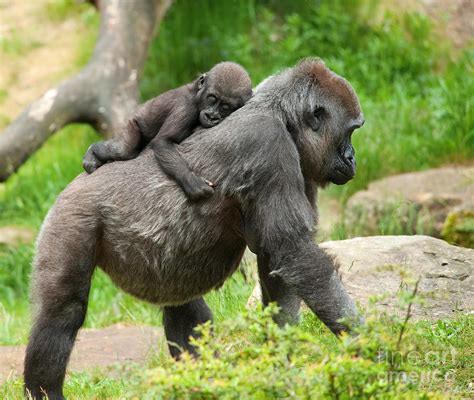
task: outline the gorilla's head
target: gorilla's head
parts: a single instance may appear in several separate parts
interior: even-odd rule
[[[258,86],[256,90],[256,98],[279,114],[292,135],[300,154],[303,173],[306,177],[323,186],[330,182],[337,184],[344,184],[354,177],[356,169],[355,153],[351,141],[352,133],[364,124],[364,117],[356,93],[347,81],[328,69],[320,59],[305,59],[294,68],[282,72],[268,79]]]

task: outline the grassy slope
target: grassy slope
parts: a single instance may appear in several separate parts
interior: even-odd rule
[[[343,200],[372,180],[396,172],[418,170],[450,162],[463,162],[474,157],[474,116],[472,94],[474,90],[474,48],[469,48],[452,61],[446,45],[432,34],[429,21],[418,15],[376,17],[368,2],[319,2],[319,8],[308,2],[245,1],[237,2],[221,2],[180,0],[171,10],[152,45],[142,83],[142,98],[146,99],[189,80],[223,58],[243,63],[256,83],[269,74],[294,63],[302,57],[316,55],[323,57],[329,66],[349,79],[359,94],[368,124],[354,137],[359,166],[359,176],[347,186],[330,188],[330,194]],[[81,171],[80,161],[86,147],[98,137],[91,129],[78,125],[69,127],[56,135],[5,185],[0,185],[0,226],[13,223],[38,229],[42,219],[57,195],[71,179]],[[28,324],[27,285],[33,245],[25,245],[16,249],[0,247],[0,344],[23,343],[26,338]],[[159,324],[159,316],[155,308],[137,301],[115,289],[101,272],[95,276],[86,326],[103,326],[118,321]],[[232,318],[240,312],[250,290],[237,275],[219,291],[208,296],[218,320]],[[46,11],[50,18],[71,18],[67,0]],[[96,390],[98,383],[93,376],[87,375],[78,382]],[[77,63],[83,64],[92,48],[88,38]],[[97,19],[87,18],[89,33],[97,26]],[[460,341],[456,346],[462,349],[469,346]],[[428,341],[430,328],[426,327],[425,334]]]

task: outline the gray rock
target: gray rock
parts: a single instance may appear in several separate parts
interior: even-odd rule
[[[345,218],[350,234],[357,236],[372,234],[377,234],[381,229],[396,230],[401,232],[426,233],[440,238],[448,214],[458,209],[463,209],[464,214],[469,211],[474,212],[474,167],[447,167],[420,172],[403,174],[389,177],[371,183],[367,190],[358,192],[349,199],[345,213]],[[395,226],[381,228],[384,224],[384,218],[388,215]],[[395,220],[392,215],[396,215]]]
[[[339,271],[345,286],[353,298],[360,303],[363,308],[367,306],[369,298],[373,296],[383,296],[376,306],[381,312],[398,313],[402,312],[397,305],[397,293],[401,290],[412,290],[416,280],[420,279],[418,293],[425,305],[415,305],[412,314],[415,319],[428,319],[433,320],[453,317],[457,312],[472,313],[474,308],[474,250],[453,246],[441,240],[425,236],[374,236],[327,242],[320,244],[328,253],[334,256],[340,265]],[[248,307],[253,307],[260,297],[258,284],[248,302]]]

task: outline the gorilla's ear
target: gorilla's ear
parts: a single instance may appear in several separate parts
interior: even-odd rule
[[[198,89],[200,90],[204,85],[207,77],[206,74],[203,74],[199,77],[198,82]]]

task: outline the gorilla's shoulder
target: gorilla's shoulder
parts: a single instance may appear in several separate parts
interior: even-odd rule
[[[246,165],[253,165],[263,169],[272,169],[279,168],[280,163],[288,169],[295,168],[299,170],[299,155],[294,141],[290,133],[287,129],[283,121],[277,116],[271,114],[253,112],[255,113],[244,113],[229,119],[227,124],[222,123],[221,131],[217,134],[213,136],[214,144],[218,150],[228,150],[232,155],[228,157],[238,160],[243,160]]]
[[[214,152],[225,152],[230,151],[234,153],[249,154],[257,152],[260,157],[265,157],[269,154],[274,154],[278,147],[286,152],[290,151],[294,146],[291,136],[281,119],[269,113],[261,113],[253,111],[241,109],[232,114],[218,125],[212,128],[203,130],[192,136],[181,145],[185,153],[190,152],[198,151],[206,153],[209,151]]]
[[[266,113],[250,112],[252,113],[240,113],[236,112],[228,118],[228,124],[227,129],[234,130],[234,129],[244,133],[248,132],[249,134],[253,135],[258,131],[260,134],[287,131],[281,119],[273,115]]]
[[[267,157],[282,152],[285,154],[289,154],[294,153],[294,156],[297,157],[297,151],[294,142],[290,133],[281,119],[275,116],[266,114],[253,114],[241,125],[246,129],[240,134],[243,134],[244,140],[251,142],[253,146],[258,146],[260,155]]]
[[[227,124],[223,123],[221,128],[224,134],[232,141],[235,148],[245,148],[252,147],[259,150],[262,155],[265,149],[270,150],[270,148],[292,146],[293,143],[290,134],[281,120],[275,116],[263,113],[246,113],[239,115],[232,115]]]

